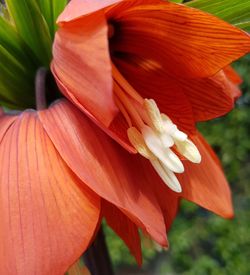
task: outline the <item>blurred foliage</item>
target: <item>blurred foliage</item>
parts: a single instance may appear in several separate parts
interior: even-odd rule
[[[191,7],[197,8],[199,9],[215,15],[228,22],[248,31],[250,30],[250,1],[248,0],[195,0],[191,1],[187,1],[187,5]]]
[[[149,247],[145,247],[145,240],[143,249],[144,259],[143,269],[148,271],[151,274],[161,275],[170,274],[200,275],[201,274],[224,275],[238,274],[245,275],[250,274],[250,186],[249,182],[250,176],[250,80],[250,56],[246,56],[235,64],[235,67],[244,80],[242,87],[243,95],[236,104],[236,108],[231,113],[224,117],[198,125],[200,130],[215,150],[222,161],[226,174],[231,185],[235,209],[235,218],[232,220],[225,220],[189,202],[183,201],[178,217],[174,223],[169,234],[170,248],[168,252],[157,252]],[[110,229],[107,229],[107,237],[113,261],[117,269],[127,265],[135,264],[134,260],[120,240],[112,233]]]
[[[56,19],[66,5],[67,0],[5,0],[6,5],[0,3],[0,93],[0,105],[13,109],[21,110],[35,107],[34,85],[35,74],[40,67],[44,67],[49,68],[52,57],[52,45],[56,29]],[[51,94],[57,95],[57,90],[53,84],[49,86]]]

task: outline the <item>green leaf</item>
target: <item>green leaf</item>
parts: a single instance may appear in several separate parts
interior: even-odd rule
[[[171,0],[171,2],[180,3],[184,2],[182,1],[184,0]]]
[[[9,14],[7,9],[5,5],[0,2],[0,12],[1,16],[7,19],[9,19]]]
[[[49,28],[51,37],[53,37],[54,29],[53,15],[52,8],[52,4],[51,0],[39,0],[37,1],[40,8],[41,12],[43,15],[46,21]]]
[[[67,0],[38,0],[38,3],[41,11],[49,27],[51,36],[53,39],[56,29],[56,20],[59,15],[63,10],[65,7],[67,3]]]
[[[32,50],[43,66],[49,66],[51,59],[51,55],[52,41],[48,26],[41,12],[36,0],[6,0],[7,6],[10,13],[15,23],[18,32],[23,39],[29,46]]]
[[[244,29],[245,29],[249,28],[249,24],[244,25],[243,23],[245,23],[249,21],[250,17],[250,1],[248,0],[196,0],[186,3],[187,6],[193,7],[207,12],[219,17],[224,20],[232,24],[240,26]]]
[[[31,50],[23,40],[18,34],[13,26],[7,21],[2,17],[0,17],[0,45],[18,60],[22,63],[27,65],[26,66],[31,69],[29,70],[34,70],[38,65],[39,67],[39,62],[35,55],[33,54]]]
[[[1,59],[0,66],[0,102],[6,101],[5,102],[19,107],[20,108],[25,107],[29,107],[33,106],[34,102],[34,77],[35,71],[32,73],[25,65],[21,63],[10,54],[5,48],[0,45],[0,61]]]
[[[250,32],[250,21],[246,21],[248,22],[236,23],[235,26],[237,27],[245,30],[249,32]]]

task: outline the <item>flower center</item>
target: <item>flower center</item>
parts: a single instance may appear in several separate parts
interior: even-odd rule
[[[176,173],[184,173],[184,168],[183,163],[174,151],[176,151],[190,161],[194,163],[200,163],[201,159],[200,153],[194,144],[185,133],[179,130],[178,128],[166,114],[161,113],[156,103],[153,99],[143,99],[138,93],[123,76],[113,63],[112,69],[114,84],[114,97],[117,105],[127,122],[129,126],[127,133],[129,140],[136,150],[143,156],[149,160],[156,171],[165,183],[175,192],[181,192],[182,190],[181,186],[175,174]]]

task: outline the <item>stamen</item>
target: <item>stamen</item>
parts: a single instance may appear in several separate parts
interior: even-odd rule
[[[176,145],[179,152],[190,161],[194,163],[200,163],[201,161],[201,156],[197,148],[194,143],[189,140],[187,135],[178,129],[176,125],[174,125],[172,121],[164,114],[161,115],[161,116],[164,123],[164,127],[166,132],[167,132],[171,135],[174,140],[174,142]]]
[[[193,142],[188,139],[183,142],[177,141],[176,139],[175,143],[179,152],[190,161],[194,163],[200,163],[201,161],[201,156],[197,148],[194,144]]]
[[[144,123],[140,116],[130,102],[129,99],[118,84],[114,80],[114,91],[117,96],[126,108],[128,112],[131,116],[134,121],[139,129],[143,127],[144,125]]]
[[[149,127],[145,125],[142,129],[142,134],[146,144],[152,153],[171,170],[176,173],[180,173],[184,172],[184,167],[182,163],[176,155],[168,148],[164,147],[158,135]]]
[[[143,104],[144,100],[136,91],[126,80],[119,71],[113,63],[112,64],[112,71],[113,77],[117,83],[121,86],[124,91],[141,104]]]
[[[173,139],[168,133],[164,132],[160,134],[160,138],[162,143],[163,143],[163,146],[168,148],[173,146],[174,145],[174,141]]]
[[[157,131],[162,132],[163,132],[163,125],[161,117],[161,114],[154,100],[150,99],[145,99],[144,101],[144,105],[147,112],[151,120],[153,125]]]
[[[179,193],[183,190],[175,174],[174,173],[184,173],[184,165],[177,155],[172,151],[171,146],[176,145],[177,151],[187,159],[194,163],[199,163],[201,159],[200,153],[193,142],[189,140],[187,135],[178,129],[178,128],[167,115],[161,113],[156,103],[153,99],[143,99],[121,74],[113,63],[112,67],[114,82],[114,94],[115,102],[128,123],[129,127],[127,131],[128,139],[134,147],[141,155],[149,160],[156,171],[164,182],[174,191]]]
[[[151,163],[154,168],[163,181],[169,188],[178,193],[182,192],[182,188],[175,174],[166,167],[164,165],[161,161],[157,160],[150,160]]]
[[[128,113],[127,112],[125,108],[122,104],[118,97],[116,96],[114,96],[114,99],[115,103],[123,115],[129,126],[130,127],[132,127],[132,122],[130,118]]]
[[[131,143],[135,148],[138,152],[139,153],[146,158],[149,159],[153,160],[157,158],[151,153],[151,152],[146,145],[142,135],[141,134],[135,127],[130,127],[127,131],[128,136],[129,140]]]
[[[178,130],[177,126],[174,124],[173,123],[170,118],[166,115],[165,114],[161,114],[161,117],[164,125],[163,126],[165,131],[169,133],[175,139],[180,141],[184,141],[189,137],[186,134]]]

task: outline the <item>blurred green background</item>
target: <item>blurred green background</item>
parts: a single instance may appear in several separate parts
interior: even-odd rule
[[[173,225],[169,235],[169,239],[171,247],[168,251],[155,251],[149,241],[145,240],[143,245],[144,263],[141,270],[137,268],[134,260],[120,239],[108,228],[106,228],[107,239],[112,259],[117,275],[128,274],[142,274],[155,275],[174,274],[197,275],[201,274],[222,275],[246,275],[250,273],[250,160],[250,67],[250,54],[234,64],[235,68],[243,78],[244,82],[241,87],[244,95],[239,99],[234,110],[225,117],[198,125],[200,130],[216,151],[222,162],[228,179],[231,185],[236,217],[232,220],[225,220],[191,203],[183,201],[179,214]]]

